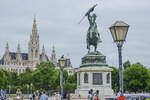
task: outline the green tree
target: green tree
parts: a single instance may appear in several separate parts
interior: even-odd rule
[[[11,85],[15,86],[19,85],[18,74],[15,72],[11,72],[11,78],[12,82],[11,80]]]
[[[124,69],[125,69],[131,66],[131,64],[129,60],[125,62],[124,63],[123,65]]]
[[[58,77],[57,78],[58,74],[56,70],[55,71],[54,65],[50,62],[43,62],[41,63],[38,65],[37,64],[37,69],[33,72],[33,76],[32,80],[33,78],[33,83],[36,89],[40,89],[49,90],[53,88],[57,88],[52,86],[55,86],[55,81],[56,81]]]
[[[109,67],[113,69],[113,71],[111,73],[112,78],[111,76],[112,80],[112,89],[115,91],[119,91],[119,72],[118,68],[117,68],[113,66]]]
[[[70,92],[70,93],[74,92],[77,86],[77,73],[76,73],[72,75],[69,75],[67,79],[65,84],[64,85],[64,89],[66,92]]]
[[[129,91],[130,92],[140,92],[145,91],[148,85],[148,83],[150,80],[150,76],[148,71],[146,67],[139,63],[135,63],[137,64],[132,64],[130,68],[129,66],[126,70],[125,68],[124,75],[124,89]]]
[[[6,88],[8,83],[7,78],[5,75],[4,71],[2,70],[0,70],[0,88]]]
[[[28,84],[29,86],[32,82],[32,73],[27,67],[26,72],[20,74],[18,78],[19,80],[19,85],[24,86],[22,85]]]

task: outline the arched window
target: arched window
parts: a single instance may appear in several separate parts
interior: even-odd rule
[[[84,83],[88,83],[88,74],[86,73],[84,73]]]

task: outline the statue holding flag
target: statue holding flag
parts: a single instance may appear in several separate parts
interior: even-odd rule
[[[95,5],[88,10],[84,17],[87,16],[88,17],[89,25],[90,25],[88,30],[86,39],[88,52],[90,52],[90,46],[93,45],[94,46],[94,50],[96,53],[97,46],[99,42],[102,42],[100,38],[100,37],[99,33],[97,29],[97,25],[95,21],[96,21],[96,14],[95,13],[91,14],[94,10],[94,9],[97,5],[98,4]],[[82,21],[81,19],[80,23]]]

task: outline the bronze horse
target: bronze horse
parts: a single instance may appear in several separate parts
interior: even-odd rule
[[[97,46],[99,42],[102,42],[100,38],[100,36],[97,29],[97,25],[95,21],[96,19],[96,14],[94,14],[90,15],[90,14],[94,9],[96,6],[95,4],[93,7],[89,9],[89,11],[84,15],[87,16],[88,16],[89,23],[90,25],[88,30],[86,39],[88,52],[90,52],[90,46],[93,45],[94,46],[94,50],[96,53]]]

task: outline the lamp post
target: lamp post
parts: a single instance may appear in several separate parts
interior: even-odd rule
[[[127,35],[128,29],[129,27],[130,26],[122,21],[117,21],[109,28],[112,35],[113,39],[116,44],[118,48],[119,63],[119,77],[120,91],[121,92],[120,96],[123,96],[123,75],[122,60],[122,47]]]
[[[60,72],[60,79],[61,93],[61,100],[63,100],[63,70],[65,66],[66,62],[66,60],[63,55],[58,61],[59,62]]]
[[[31,90],[31,95],[32,93],[32,88],[33,84],[31,82],[30,86]]]
[[[9,93],[10,95],[11,86],[12,85],[7,86],[9,87]]]
[[[29,94],[29,84],[27,84],[27,94]]]

